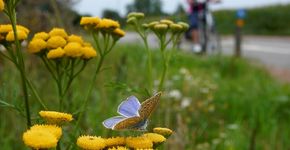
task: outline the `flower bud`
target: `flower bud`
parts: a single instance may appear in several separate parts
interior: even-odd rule
[[[162,19],[164,20],[160,20],[160,23],[165,24],[169,25],[168,26],[174,23],[173,21],[166,19]]]
[[[144,16],[144,13],[138,12],[132,12],[128,14],[127,17],[129,20],[131,17],[135,17],[136,19],[140,19],[144,18],[145,14]]]
[[[179,24],[174,24],[176,23],[172,24],[169,26],[172,32],[174,33],[178,33],[183,31],[183,26]]]
[[[153,29],[156,24],[160,24],[158,23],[160,22],[154,21],[150,23],[149,22],[148,27],[151,29]]]
[[[128,23],[126,24],[130,24],[133,25],[137,24],[137,19],[135,17],[132,17],[128,18],[126,22]]]
[[[168,25],[166,24],[156,24],[154,27],[154,31],[159,32],[157,33],[161,33],[161,34],[166,32],[168,28]]]
[[[177,24],[181,25],[183,28],[183,32],[188,30],[189,29],[189,25],[187,23],[183,22],[178,22]]]

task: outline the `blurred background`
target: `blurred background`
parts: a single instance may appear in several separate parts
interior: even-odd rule
[[[180,49],[170,63],[170,69],[167,79],[163,103],[170,104],[164,110],[170,117],[164,120],[158,115],[151,117],[150,126],[165,126],[173,129],[175,133],[163,149],[189,149],[212,150],[216,149],[229,150],[261,149],[266,150],[290,150],[290,58],[290,0],[223,0],[218,3],[209,3],[209,11],[213,19],[218,52],[208,53],[208,55],[196,55],[191,51],[192,42],[184,38],[180,43]],[[49,30],[54,27],[64,27],[69,33],[80,34],[89,41],[91,39],[80,26],[79,22],[82,16],[97,16],[118,20],[126,31],[126,35],[121,41],[105,63],[106,70],[100,74],[86,114],[86,118],[82,125],[83,133],[105,136],[111,135],[128,134],[105,130],[101,123],[105,119],[116,114],[116,110],[120,102],[130,95],[134,94],[142,100],[146,98],[139,92],[146,81],[142,75],[146,73],[146,59],[144,47],[137,35],[126,23],[126,16],[129,12],[136,11],[144,12],[146,16],[144,22],[165,19],[188,22],[189,5],[186,0],[40,0],[21,0],[18,9],[18,23],[29,28],[32,33]],[[0,136],[4,138],[0,140],[1,149],[25,149],[21,139],[22,134],[25,129],[24,120],[18,113],[11,109],[4,109],[0,108]],[[29,75],[47,104],[53,109],[56,96],[55,87],[40,60],[33,56],[27,55],[27,68]],[[0,97],[20,108],[24,102],[19,102],[21,90],[17,73],[12,64],[4,61],[0,57]],[[83,95],[86,91],[87,84],[94,69],[94,59],[73,85],[66,104],[70,112],[74,112],[82,102]],[[156,36],[149,35],[149,40],[151,47],[154,51],[154,72],[155,76],[162,66],[157,48]],[[40,108],[33,100],[33,117],[38,123],[38,112]],[[7,23],[6,17],[2,13],[0,23]],[[238,16],[241,11],[246,15]],[[237,49],[240,49],[240,55],[237,55]]]

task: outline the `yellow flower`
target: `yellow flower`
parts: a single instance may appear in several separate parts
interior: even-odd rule
[[[96,25],[100,22],[100,18],[96,17],[82,17],[80,23],[80,25],[88,26],[92,25],[90,26],[95,26]]]
[[[50,50],[47,54],[47,58],[49,59],[53,59],[62,58],[65,54],[65,52],[62,48],[58,47],[60,48]]]
[[[113,29],[121,27],[120,26],[120,24],[116,21],[109,19],[105,19],[107,18],[103,19],[102,19],[97,26],[98,29]]]
[[[166,128],[157,127],[153,129],[153,132],[164,136],[167,137],[168,137],[174,132],[170,129]]]
[[[121,146],[116,147],[108,148],[108,150],[130,150],[128,148]]]
[[[125,36],[125,32],[119,28],[117,28],[113,31],[113,35],[114,34],[118,36],[121,37]]]
[[[44,149],[55,148],[57,146],[57,142],[58,142],[56,137],[51,133],[47,131],[43,130],[27,130],[23,135],[23,140],[25,144],[26,145],[32,148],[37,149]]]
[[[61,28],[53,28],[49,33],[49,34],[51,37],[54,36],[60,36],[64,38],[67,38],[68,36],[65,30]]]
[[[0,25],[0,32],[1,34],[10,32],[11,30],[12,32],[12,26],[8,24],[4,25]]]
[[[85,42],[84,41],[83,46],[87,47],[91,47],[92,46],[91,43]]]
[[[137,150],[155,150],[152,148],[147,148],[145,149],[134,149]]]
[[[17,30],[17,36],[18,40],[23,40],[27,39],[27,33],[25,31],[21,30]],[[14,33],[15,32],[12,31],[8,32],[8,33],[6,37],[6,40],[10,42],[11,42],[15,40]]]
[[[7,32],[13,31],[12,25],[11,24],[7,24],[5,25],[0,25],[0,33],[4,34],[2,33],[9,33]],[[29,33],[29,30],[25,27],[20,25],[16,25],[17,31],[20,30],[21,30],[27,34]]]
[[[36,39],[34,38],[39,39],[47,40],[49,38],[49,34],[45,32],[38,32],[40,33],[36,33],[33,38]]]
[[[31,41],[30,42],[28,46],[28,52],[30,53],[34,53],[32,54],[37,53],[38,53],[45,49],[47,47],[47,43],[42,39],[34,39]]]
[[[54,36],[50,38],[49,38],[47,42],[47,47],[52,48],[64,47],[65,46],[67,42],[66,41],[63,37],[59,36]]]
[[[151,22],[148,24],[149,29],[150,28],[153,29],[156,24],[159,24],[159,22],[155,21]]]
[[[87,150],[100,150],[106,147],[105,140],[103,138],[94,136],[80,136],[77,140],[77,145],[81,148]]]
[[[83,44],[84,42],[81,36],[74,35],[70,35],[68,38],[68,42],[76,42],[80,44]]]
[[[113,137],[111,138],[105,139],[105,142],[107,147],[118,146],[124,146],[126,144],[126,140],[125,137]]]
[[[25,27],[21,25],[16,25],[17,30],[21,30],[25,32],[27,34],[29,34],[30,31],[28,31],[30,30]]]
[[[83,55],[81,56],[85,59],[90,59],[97,56],[97,53],[94,49],[94,48],[87,46],[86,47],[82,47],[81,50]]]
[[[47,131],[52,134],[57,138],[55,139],[60,139],[60,138],[62,135],[62,129],[59,127],[55,125],[35,125],[31,127],[30,130],[42,130]]]
[[[0,0],[0,11],[3,11],[4,10],[5,2],[4,4],[3,0]]]
[[[64,47],[65,55],[73,58],[79,57],[83,55],[82,51],[82,47],[81,44],[75,42],[71,42],[69,43]]]
[[[155,133],[146,133],[141,136],[143,136],[149,139],[154,143],[158,143],[156,144],[164,142],[166,139],[165,137],[159,134]]]
[[[41,117],[45,119],[48,123],[54,124],[58,124],[62,122],[68,122],[73,120],[72,115],[67,113],[58,112],[54,111],[40,111],[39,113]]]
[[[143,137],[129,137],[127,138],[126,139],[126,145],[131,148],[138,149],[152,148],[153,146],[153,145],[152,141],[147,138]]]

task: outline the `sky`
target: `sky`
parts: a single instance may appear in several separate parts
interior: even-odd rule
[[[123,17],[126,13],[126,6],[134,1],[135,0],[79,0],[81,1],[74,6],[74,7],[79,13],[84,14],[88,14],[101,17],[103,10],[108,9],[118,11]],[[290,3],[290,0],[221,0],[223,1],[219,4],[212,4],[211,7],[213,10],[220,9],[230,9],[247,8],[256,7],[274,4],[283,4]],[[163,6],[163,11],[169,13],[173,13],[176,9],[179,4],[183,5],[186,10],[186,6],[187,8],[186,0],[162,0]]]

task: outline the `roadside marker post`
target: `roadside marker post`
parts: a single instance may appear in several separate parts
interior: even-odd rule
[[[245,20],[246,15],[246,11],[244,9],[240,9],[238,11],[237,9],[236,15],[237,19],[236,20],[235,40],[235,55],[236,57],[240,57],[241,56],[241,52],[242,38],[242,28],[244,27],[245,23],[244,18]]]

